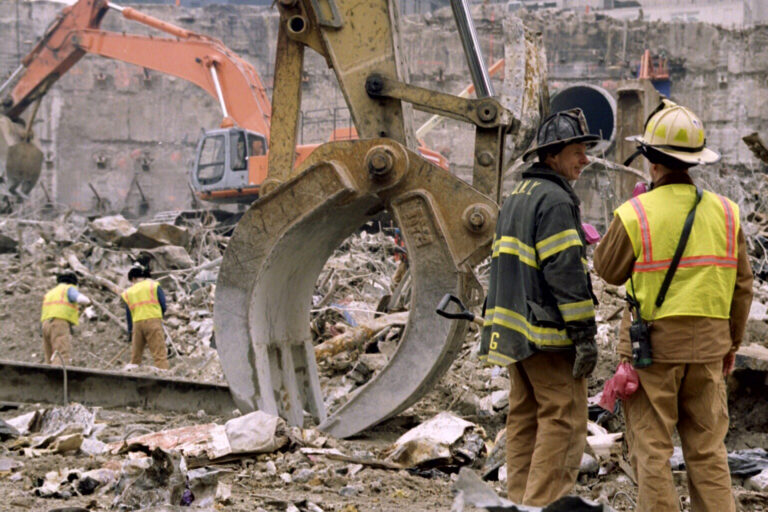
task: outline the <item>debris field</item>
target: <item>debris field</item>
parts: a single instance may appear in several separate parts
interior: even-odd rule
[[[368,510],[445,510],[472,506],[456,499],[460,468],[470,468],[486,478],[487,487],[503,497],[505,473],[503,454],[508,382],[505,368],[483,366],[477,357],[478,330],[473,326],[457,359],[439,385],[406,412],[354,438],[339,441],[315,429],[309,416],[302,429],[260,412],[214,417],[202,410],[182,415],[139,409],[109,410],[78,404],[60,405],[63,397],[51,397],[49,404],[3,404],[1,413],[0,494],[6,497],[0,509],[13,510],[82,507],[87,510],[172,510],[181,505],[207,510],[363,511]],[[222,384],[226,382],[218,363],[211,321],[216,271],[231,228],[211,215],[182,218],[164,222],[135,224],[118,216],[88,219],[71,213],[57,216],[39,214],[5,218],[0,224],[4,251],[0,256],[7,271],[0,276],[0,316],[5,326],[0,337],[5,359],[41,363],[40,299],[62,267],[77,270],[82,277],[80,289],[94,299],[73,336],[72,365],[105,370],[157,374]],[[347,240],[327,263],[317,282],[310,321],[326,404],[331,411],[373,376],[396,351],[409,303],[407,260],[387,227],[369,225]],[[731,401],[731,427],[726,442],[732,461],[734,492],[743,510],[767,510],[768,406],[765,401],[765,373],[752,369],[765,355],[768,284],[759,281],[749,327],[750,355],[731,378]],[[147,258],[168,297],[166,324],[173,343],[170,371],[153,370],[147,355],[142,366],[130,366],[122,303],[114,291],[126,287],[125,275],[135,260]],[[631,510],[637,492],[624,457],[622,413],[611,414],[591,405],[589,441],[576,490],[578,495],[610,505],[616,510]],[[613,351],[625,292],[592,276],[598,300],[600,363],[590,380],[590,404],[596,404],[603,385],[619,363]],[[679,453],[672,460],[680,494],[686,496],[686,483]],[[487,279],[488,264],[476,267],[481,282]]]

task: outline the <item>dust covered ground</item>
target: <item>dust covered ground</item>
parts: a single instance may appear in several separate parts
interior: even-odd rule
[[[479,333],[472,325],[457,359],[440,383],[409,410],[353,439],[338,440],[315,435],[310,443],[294,440],[269,453],[236,457],[232,460],[206,464],[221,471],[216,478],[232,492],[229,498],[216,500],[209,510],[361,511],[450,510],[454,498],[452,487],[459,464],[449,460],[411,469],[385,469],[370,462],[385,460],[397,438],[445,410],[477,426],[485,445],[467,465],[480,472],[494,450],[494,442],[505,423],[508,382],[505,369],[485,367],[475,357]],[[226,234],[209,218],[179,223],[183,251],[168,251],[166,242],[155,248],[125,247],[126,230],[117,235],[102,232],[86,219],[70,215],[26,224],[15,219],[0,220],[0,232],[19,242],[18,250],[0,255],[4,271],[0,276],[0,348],[4,359],[42,363],[39,314],[43,294],[55,284],[54,273],[81,265],[89,275],[126,287],[125,274],[136,259],[151,253],[153,270],[170,298],[166,324],[179,354],[171,359],[169,372],[153,371],[146,353],[143,366],[127,371],[168,375],[224,384],[225,380],[212,341],[212,308],[215,289],[215,263],[226,246]],[[331,259],[319,277],[313,303],[311,326],[318,348],[318,362],[327,407],[333,411],[353,390],[367,382],[395,351],[403,327],[395,315],[408,309],[408,288],[396,286],[405,277],[395,255],[401,254],[389,233],[362,233],[350,238]],[[53,453],[25,451],[7,439],[0,447],[0,510],[51,510],[61,507],[83,507],[89,510],[134,509],[121,502],[115,489],[107,485],[83,496],[62,484],[61,492],[40,496],[46,474],[56,470],[65,481],[69,472],[122,467],[129,456],[125,453],[88,455],[81,450]],[[124,370],[129,358],[127,336],[119,323],[124,315],[120,299],[95,279],[82,275],[80,290],[104,305],[113,317],[92,306],[73,335],[72,365],[108,370]],[[768,406],[764,375],[741,371],[729,380],[732,425],[726,443],[729,450],[768,447]],[[96,410],[97,433],[91,436],[104,443],[117,442],[145,433],[212,423],[222,424],[238,414],[214,418],[201,411],[180,416],[126,408],[126,410]],[[623,289],[604,285],[593,275],[600,306],[598,310],[600,362],[589,383],[590,397],[598,393],[619,362],[614,352],[623,302]],[[631,510],[637,489],[614,458],[581,473],[576,492],[583,497],[611,504],[618,510]],[[734,490],[741,510],[768,510],[768,497],[744,488],[742,479],[734,478]],[[750,341],[766,344],[766,315],[750,320]],[[337,460],[301,452],[304,447],[340,450],[350,460]],[[0,419],[7,420],[47,406],[27,403],[19,408],[0,411]],[[685,471],[674,471],[684,510],[688,510]],[[620,432],[624,423],[619,415],[600,419],[609,432]],[[767,302],[768,286],[756,283],[757,301]],[[499,495],[505,496],[503,481],[487,482]],[[481,282],[487,278],[487,262],[476,269]],[[174,510],[177,503],[151,510]],[[310,420],[305,427],[309,433],[314,425]],[[382,318],[375,311],[387,310]]]

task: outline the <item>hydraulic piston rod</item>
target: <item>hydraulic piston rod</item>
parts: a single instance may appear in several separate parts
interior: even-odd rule
[[[495,95],[488,71],[485,64],[475,29],[466,0],[451,0],[451,5],[459,34],[462,43],[472,79],[478,98],[490,97]]]
[[[222,92],[217,72],[215,68],[215,63],[211,62],[210,71],[214,84],[218,99],[219,100],[223,115],[224,120],[230,117],[229,116]]]
[[[19,65],[16,69],[6,81],[1,85],[0,86],[0,94],[8,87],[21,72],[25,69],[23,65]]]

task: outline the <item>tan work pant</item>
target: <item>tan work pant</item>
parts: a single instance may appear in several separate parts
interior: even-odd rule
[[[142,357],[145,346],[147,346],[153,358],[156,367],[162,369],[168,369],[169,365],[167,360],[167,356],[164,332],[161,319],[155,318],[135,322],[133,325],[131,363],[139,366],[142,362]]]
[[[70,322],[59,318],[49,318],[42,323],[43,335],[43,349],[46,364],[51,364],[51,359],[54,352],[58,352],[66,365],[70,360],[71,345]],[[58,365],[59,361],[58,356],[53,363]]]
[[[676,426],[680,438],[687,471],[692,512],[734,512],[735,508],[724,440],[729,423],[725,382],[722,373],[722,361],[703,364],[674,364],[656,363],[645,369],[638,370],[640,387],[624,404],[624,409],[630,458],[638,480],[639,492],[637,512],[678,512],[680,508],[669,461],[673,451],[672,433]]]
[[[531,357],[509,366],[510,385],[509,404],[506,432],[506,450],[508,498],[518,504],[533,506],[545,506],[571,491],[577,478],[581,459],[585,447],[587,428],[587,379],[574,379],[572,375],[573,354],[539,352]]]

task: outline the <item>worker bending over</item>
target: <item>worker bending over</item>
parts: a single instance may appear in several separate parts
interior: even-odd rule
[[[639,389],[624,402],[628,446],[639,487],[638,510],[645,512],[677,512],[680,508],[669,461],[673,451],[672,430],[678,430],[686,466],[692,512],[733,512],[735,508],[724,440],[729,423],[724,375],[732,371],[735,353],[741,343],[752,298],[752,277],[737,205],[726,197],[698,188],[687,171],[691,166],[716,162],[720,155],[705,147],[706,139],[702,122],[688,109],[665,99],[645,124],[644,135],[631,138],[638,143],[638,150],[651,164],[652,189],[619,206],[603,240],[595,251],[594,266],[600,276],[613,285],[626,284],[628,295],[639,304],[641,318],[634,321],[649,328],[649,350],[642,354],[636,326],[631,339],[641,359],[632,358],[639,376]],[[626,310],[622,321],[618,349],[619,355],[631,359],[630,312]],[[678,246],[685,247],[676,270],[672,264]],[[691,228],[683,229],[689,216]],[[669,289],[663,293],[665,279]]]
[[[545,506],[571,491],[576,480],[586,440],[587,426],[587,377],[593,370],[597,362],[595,303],[585,257],[585,236],[581,225],[578,199],[568,181],[577,179],[587,162],[586,149],[598,141],[598,136],[589,134],[585,117],[579,108],[552,114],[541,123],[537,135],[537,146],[524,154],[525,159],[537,153],[540,161],[522,174],[522,180],[505,200],[497,224],[493,247],[489,286],[481,344],[481,355],[489,363],[508,366],[510,382],[506,453],[509,499],[520,505]]]
[[[51,364],[53,352],[58,352],[65,364],[70,362],[71,344],[71,326],[79,325],[79,310],[78,305],[91,305],[91,300],[77,289],[78,280],[76,275],[70,271],[57,276],[56,280],[58,284],[44,295],[41,316],[43,339],[43,351],[46,364]]]
[[[121,296],[125,304],[128,333],[132,343],[131,352],[131,364],[141,365],[144,346],[148,347],[157,368],[164,369],[169,369],[162,318],[166,310],[166,300],[162,289],[158,283],[150,278],[150,270],[140,267],[134,267],[129,270],[128,278],[132,285]]]

